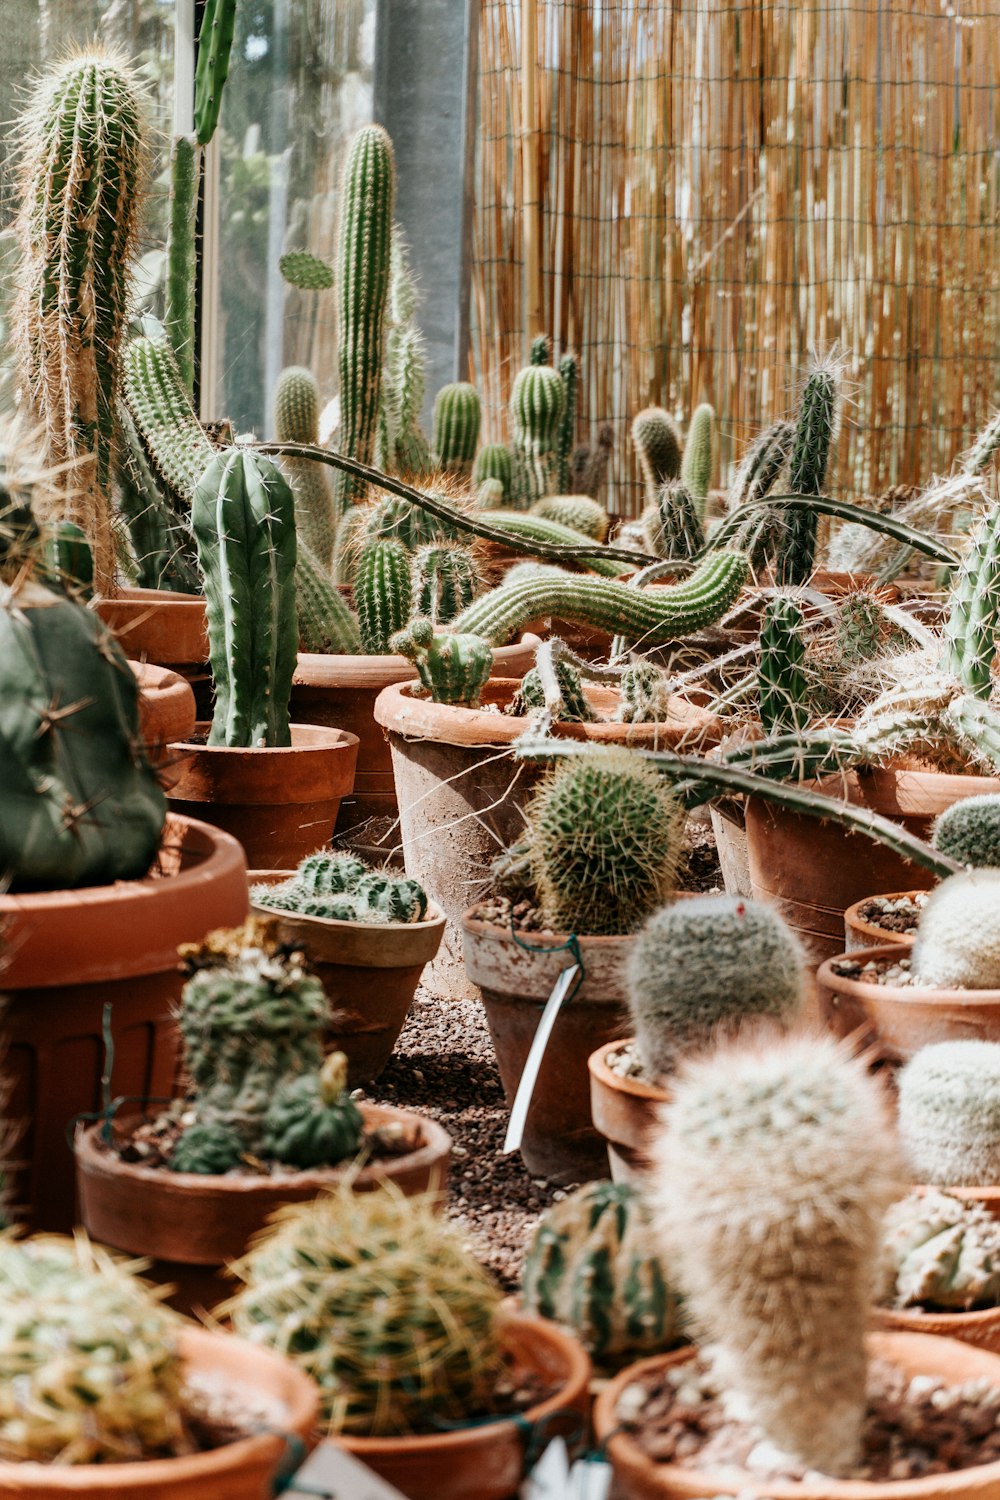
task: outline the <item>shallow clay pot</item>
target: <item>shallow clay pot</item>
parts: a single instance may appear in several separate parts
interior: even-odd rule
[[[522,1414],[518,1425],[509,1419],[477,1424],[451,1432],[405,1437],[370,1438],[339,1435],[334,1440],[411,1500],[510,1500],[518,1491],[525,1473],[525,1441],[521,1424],[528,1423],[543,1443],[563,1433],[570,1440],[578,1436],[589,1407],[590,1360],[579,1343],[554,1323],[524,1313],[504,1311],[503,1347],[522,1366],[538,1372],[557,1388],[548,1399]]]
[[[656,1128],[662,1106],[669,1101],[670,1095],[665,1088],[616,1073],[606,1062],[607,1055],[623,1045],[621,1040],[608,1043],[595,1051],[588,1060],[590,1079],[590,1105],[593,1124],[606,1141],[611,1174],[613,1181],[638,1185],[651,1163],[648,1151],[648,1138]]]
[[[912,943],[912,937],[890,931],[861,917],[858,910],[873,898],[869,894],[847,908],[844,914],[845,944],[848,952],[869,948]],[[923,892],[914,890],[908,890],[903,892],[879,892],[890,899],[914,898]]]
[[[319,1394],[316,1385],[288,1359],[231,1335],[188,1326],[178,1333],[179,1348],[186,1368],[191,1375],[237,1397],[244,1391],[250,1405],[264,1399],[281,1413],[276,1430],[264,1431],[209,1451],[170,1459],[70,1466],[35,1463],[0,1462],[0,1496],[30,1496],[34,1500],[61,1500],[82,1494],[89,1500],[272,1500],[277,1478],[289,1461],[291,1436],[311,1448],[319,1415]]]
[[[9,1042],[3,1066],[14,1087],[6,1117],[24,1124],[14,1152],[20,1166],[13,1174],[13,1202],[26,1210],[29,1228],[68,1231],[74,1223],[73,1168],[66,1132],[76,1116],[100,1109],[104,1062],[103,1009],[108,1003],[115,1052],[111,1086],[116,1096],[147,1098],[172,1094],[177,1051],[176,1029],[171,1016],[184,982],[177,955],[178,944],[199,942],[214,928],[237,926],[245,920],[248,901],[245,862],[240,844],[218,829],[175,815],[168,816],[155,871],[142,880],[63,891],[0,895],[0,928],[4,936],[2,985],[8,997],[3,1023]]]
[[[173,744],[170,749],[182,757],[177,781],[169,795],[171,807],[190,816],[199,816],[231,833],[243,845],[249,866],[262,869],[290,868],[330,841],[342,798],[352,788],[358,748],[358,736],[339,730],[292,723],[290,747],[231,748],[190,741]],[[198,724],[199,735],[207,735],[209,725]]]
[[[299,653],[289,707],[293,717],[306,723],[343,729],[358,736],[359,749],[354,788],[342,801],[336,829],[339,843],[366,856],[384,860],[397,840],[395,833],[398,811],[390,751],[383,731],[374,718],[374,703],[385,686],[418,679],[414,664],[402,656],[329,655]],[[498,676],[518,680],[533,665],[535,650],[540,643],[537,636],[525,634],[519,642],[494,649],[494,670]]]
[[[591,1120],[588,1059],[598,1046],[622,1037],[627,1028],[625,964],[634,936],[578,938],[586,969],[583,983],[559,1011],[539,1070],[520,1149],[529,1172],[562,1183],[584,1182],[609,1175],[605,1142]],[[563,936],[524,934],[522,947],[507,929],[477,918],[475,907],[461,920],[469,978],[480,988],[507,1104],[513,1101],[543,1007],[561,971],[573,962]]]
[[[217,1273],[244,1253],[251,1238],[265,1226],[272,1212],[286,1204],[310,1201],[341,1182],[354,1165],[262,1176],[249,1174],[211,1175],[178,1172],[123,1162],[116,1153],[99,1148],[99,1123],[78,1127],[74,1147],[81,1221],[92,1238],[115,1249],[152,1258],[151,1276],[176,1285],[179,1293],[172,1303],[186,1311],[214,1293],[216,1303],[234,1288]],[[404,1156],[382,1159],[362,1168],[353,1179],[354,1191],[371,1191],[384,1181],[391,1181],[407,1196],[445,1189],[452,1140],[438,1123],[410,1111],[360,1102],[366,1130],[395,1123],[420,1131],[418,1147]],[[118,1137],[127,1137],[143,1117],[134,1114],[115,1119],[114,1128]]]
[[[972,1311],[942,1311],[926,1312],[916,1309],[901,1310],[873,1307],[872,1312],[873,1326],[880,1330],[918,1333],[956,1339],[995,1352],[1000,1352],[1000,1306]]]
[[[175,742],[187,740],[194,731],[197,717],[194,692],[188,680],[169,668],[130,660],[129,665],[140,687],[138,705],[142,738],[148,758],[168,785],[173,785],[177,775],[177,759],[168,748]]]
[[[735,1495],[772,1500],[986,1500],[1000,1493],[1000,1462],[939,1475],[879,1483],[824,1478],[806,1482],[759,1478],[744,1469],[726,1468],[703,1470],[656,1462],[647,1456],[628,1432],[618,1430],[616,1408],[621,1392],[634,1380],[655,1369],[668,1369],[694,1357],[695,1349],[686,1349],[634,1363],[614,1378],[598,1396],[593,1413],[597,1443],[604,1443],[615,1474],[616,1494],[622,1500],[693,1500],[720,1495]],[[869,1336],[870,1355],[902,1369],[908,1377],[930,1374],[956,1386],[976,1378],[1000,1386],[1000,1355],[956,1340],[915,1333],[878,1331]]]
[[[435,957],[446,925],[443,912],[431,903],[425,920],[413,923],[367,923],[302,916],[252,904],[251,910],[276,922],[280,940],[301,949],[325,990],[333,1012],[329,1043],[346,1054],[349,1065],[348,1081],[351,1088],[377,1077],[388,1061],[402,1028],[425,965]],[[294,871],[250,871],[249,882],[273,885],[293,877]]]
[[[203,595],[139,588],[124,588],[112,599],[96,599],[93,606],[101,619],[112,629],[129,658],[171,668],[191,682],[202,712],[211,709],[211,675],[208,667],[209,651],[205,600]]]
[[[826,1023],[840,1036],[864,1026],[883,1058],[892,1061],[906,1061],[925,1045],[950,1040],[1000,1041],[1000,990],[952,990],[904,986],[889,986],[862,979],[853,979],[833,972],[835,964],[842,961],[897,960],[912,950],[912,939],[903,942],[841,954],[824,962],[817,971],[816,980],[820,1009]]]
[[[495,855],[522,836],[524,824],[522,811],[544,768],[515,761],[510,746],[526,729],[527,720],[487,710],[508,705],[517,686],[516,682],[492,679],[483,690],[483,708],[477,710],[436,703],[415,693],[410,683],[385,688],[376,701],[375,718],[388,732],[400,811],[400,828],[406,868],[449,918],[442,946],[424,981],[430,992],[440,999],[472,999],[478,994],[463,965],[460,919],[472,900],[485,887]],[[704,746],[718,740],[718,721],[705,710],[677,701],[670,719],[660,724],[554,723],[551,730],[560,737],[648,749]],[[612,713],[618,701],[617,689],[587,686],[586,696],[599,712]]]

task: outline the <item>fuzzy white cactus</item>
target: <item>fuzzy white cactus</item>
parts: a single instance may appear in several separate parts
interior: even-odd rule
[[[938,988],[1000,989],[1000,870],[978,869],[948,877],[931,895],[922,912],[912,956],[913,973],[920,981]]]
[[[900,1072],[898,1082],[900,1135],[917,1181],[947,1186],[1000,1185],[1000,1045],[976,1040],[954,1040],[921,1048]]]

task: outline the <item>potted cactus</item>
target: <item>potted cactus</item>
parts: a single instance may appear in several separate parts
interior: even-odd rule
[[[524,1426],[553,1435],[575,1429],[588,1404],[589,1360],[579,1344],[551,1322],[506,1310],[494,1285],[463,1245],[459,1228],[443,1222],[426,1199],[404,1199],[388,1185],[368,1195],[352,1194],[346,1184],[316,1202],[287,1209],[235,1270],[245,1285],[225,1308],[236,1332],[256,1346],[285,1353],[319,1384],[324,1416],[333,1439],[413,1500],[505,1500],[518,1489],[525,1472]],[[526,1406],[510,1396],[522,1386],[531,1391]]]
[[[189,1091],[151,1121],[134,1114],[79,1127],[75,1147],[79,1199],[84,1223],[96,1238],[121,1250],[153,1257],[155,1275],[178,1285],[184,1306],[221,1297],[220,1268],[239,1255],[278,1205],[310,1199],[347,1176],[354,1191],[368,1191],[389,1176],[408,1192],[441,1190],[451,1141],[435,1123],[394,1108],[355,1103],[347,1093],[347,1060],[341,1052],[322,1052],[331,1012],[321,983],[304,969],[301,954],[283,947],[267,920],[251,919],[244,928],[212,934],[201,948],[186,953],[190,975],[183,991],[178,1022]]]
[[[981,1202],[996,1215],[1000,1209],[1000,1044],[963,1038],[929,1045],[917,1052],[897,1074],[900,1134],[915,1182],[939,1187],[957,1197]]]
[[[251,872],[251,908],[271,918],[281,941],[301,951],[324,987],[332,1012],[330,1041],[348,1057],[348,1082],[353,1087],[377,1077],[388,1060],[397,1041],[425,965],[433,959],[444,931],[444,914],[429,902],[419,884],[389,871],[374,871],[353,854],[321,852],[305,859],[294,872]]]
[[[1000,1351],[1000,1221],[979,1203],[964,1200],[951,1193],[921,1186],[892,1206],[886,1219],[884,1288],[874,1311],[875,1326],[961,1339],[979,1347]]]

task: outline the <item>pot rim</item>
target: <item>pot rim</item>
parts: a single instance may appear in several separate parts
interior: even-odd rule
[[[351,930],[375,931],[391,936],[403,933],[443,931],[447,918],[440,906],[428,897],[427,914],[423,919],[413,923],[395,922],[366,923],[361,921],[326,918],[308,914],[277,910],[250,902],[250,910],[262,916],[291,920],[297,923],[315,924],[319,930],[332,932]],[[248,884],[267,883],[270,877],[277,877],[273,883],[278,883],[295,875],[295,870],[247,870]]]
[[[933,1321],[944,1321],[953,1333],[933,1332],[933,1336],[942,1336],[960,1339],[967,1333],[981,1333],[995,1322],[1000,1330],[1000,1302],[994,1306],[981,1309],[944,1309],[924,1310],[912,1308],[898,1309],[876,1305],[871,1309],[881,1329],[920,1333],[932,1333],[925,1325]]]
[[[914,939],[904,939],[899,942],[845,952],[824,960],[817,970],[816,982],[836,992],[845,993],[860,1000],[893,1002],[925,1007],[975,1005],[1000,1004],[1000,989],[955,989],[883,985],[870,980],[852,978],[833,972],[833,965],[847,961],[853,963],[886,958],[897,960],[912,951]]]
[[[566,948],[571,936],[582,946],[603,947],[613,951],[616,947],[632,942],[638,936],[638,930],[632,933],[613,935],[574,935],[563,933],[552,934],[539,932],[526,934],[520,945],[525,946],[540,957],[559,952]],[[490,941],[519,946],[511,929],[475,916],[479,902],[462,913],[460,924],[463,931],[481,941]],[[539,939],[549,946],[544,947],[528,939]]]
[[[316,687],[357,688],[368,685],[368,679],[382,679],[380,687],[400,682],[417,680],[418,674],[415,666],[408,658],[395,654],[378,655],[298,652],[293,687]],[[542,638],[527,630],[517,641],[494,649],[494,663],[500,667],[508,664],[526,651],[535,651]]]
[[[859,915],[859,908],[876,899],[896,899],[907,898],[912,899],[919,895],[927,895],[927,890],[906,890],[908,891],[877,892],[864,896],[850,905],[844,912],[845,927],[851,927],[859,933],[872,936],[877,940],[869,945],[871,947],[892,945],[897,946],[902,943],[912,943],[914,939],[903,934],[894,935]]]
[[[198,741],[178,741],[170,744],[169,749],[190,756],[210,755],[214,757],[231,757],[235,759],[251,756],[259,759],[265,756],[280,757],[296,754],[328,755],[332,753],[348,751],[360,744],[359,737],[351,732],[333,727],[290,722],[289,728],[293,733],[293,743],[287,746],[256,746],[238,747],[209,745]],[[310,743],[294,743],[294,732],[305,729],[322,738]],[[209,730],[210,721],[197,721],[195,728],[197,733]]]
[[[588,1069],[592,1079],[599,1086],[652,1103],[668,1103],[671,1097],[670,1092],[662,1086],[648,1083],[643,1080],[618,1074],[605,1061],[607,1054],[620,1049],[635,1038],[630,1036],[604,1044],[592,1053],[588,1059]]]

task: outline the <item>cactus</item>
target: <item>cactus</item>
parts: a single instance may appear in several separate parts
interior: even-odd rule
[[[565,403],[565,388],[558,371],[548,364],[530,364],[515,377],[510,400],[510,415],[518,462],[515,467],[514,492],[523,508],[550,492],[555,475],[553,467]]]
[[[335,540],[336,522],[331,484],[327,469],[309,460],[285,457],[285,469],[295,501],[296,528],[300,542],[306,546],[323,569],[328,571],[332,566]],[[317,385],[310,371],[293,365],[283,370],[276,384],[274,395],[274,426],[278,441],[315,444],[319,441],[319,402]]]
[[[540,334],[533,338],[529,352],[529,366],[537,368],[549,365],[551,358],[551,337],[547,334]]]
[[[410,614],[412,598],[409,555],[401,543],[390,538],[368,541],[361,553],[354,588],[363,649],[368,654],[383,655],[390,651],[389,639],[404,626]]]
[[[994,1186],[1000,1184],[1000,1045],[976,1040],[955,1040],[923,1046],[898,1074],[900,1135],[918,1181],[944,1186]]]
[[[967,474],[979,474],[989,465],[1000,444],[1000,412],[995,412],[989,419],[983,429],[978,433],[974,443],[962,464],[963,471]]]
[[[237,0],[206,0],[198,37],[198,51],[195,78],[194,112],[197,143],[203,146],[211,141],[220,117],[224,87],[227,79],[236,18]]]
[[[712,405],[704,403],[697,407],[692,415],[684,447],[680,471],[681,482],[693,498],[698,519],[703,519],[711,481],[714,459],[715,425],[715,414]]]
[[[81,528],[71,521],[58,522],[51,528],[45,545],[44,572],[43,580],[86,602],[93,594],[93,552]]]
[[[996,652],[997,623],[1000,616],[1000,506],[995,505],[975,526],[950,596],[949,611],[945,629],[945,650],[941,666],[958,680],[968,693],[982,700],[989,699],[992,689],[992,667]]]
[[[368,867],[357,856],[346,853],[321,851],[304,859],[297,868],[296,879],[308,896],[322,896],[354,891],[359,880],[368,872]]]
[[[732,1044],[688,1065],[675,1081],[647,1187],[662,1246],[699,1330],[719,1349],[717,1367],[731,1395],[770,1442],[808,1467],[834,1476],[850,1471],[858,1460],[866,1393],[865,1338],[869,1300],[874,1289],[884,1215],[898,1190],[900,1176],[888,1108],[880,1082],[868,1075],[866,1060],[853,1058],[829,1038],[810,1035]]]
[[[563,722],[597,722],[599,717],[590,706],[583,689],[581,672],[571,661],[557,660],[554,665],[554,672],[560,700],[554,710],[547,701],[542,675],[538,666],[532,667],[524,676],[511,701],[508,711],[512,716],[522,716],[547,707],[556,720]]]
[[[630,933],[672,891],[682,852],[684,812],[661,777],[629,751],[608,746],[591,746],[590,753],[551,772],[527,808],[527,837],[532,873],[545,925],[555,931],[589,935]]]
[[[795,436],[795,426],[790,421],[778,420],[760,434],[749,447],[740,465],[728,495],[727,504],[730,511],[738,513],[744,505],[749,505],[768,497],[788,462]],[[771,559],[782,533],[782,523],[773,516],[756,515],[751,518],[740,535],[740,541],[749,551],[755,572],[762,571]]]
[[[830,362],[818,363],[807,377],[789,458],[789,480],[791,492],[797,495],[819,496],[822,491],[836,425],[838,396],[836,367]],[[817,512],[809,506],[793,511],[787,521],[776,563],[776,581],[783,586],[803,585],[807,582],[814,568],[817,533]]]
[[[600,423],[595,441],[591,444],[584,444],[574,450],[571,456],[569,490],[574,493],[586,494],[593,499],[597,498],[605,482],[610,456],[614,446],[614,429],[610,423]]]
[[[424,618],[415,618],[409,627],[392,638],[389,649],[406,657],[414,663],[422,684],[435,702],[457,704],[472,708],[478,707],[482,688],[488,680],[492,669],[493,653],[489,646],[480,636],[465,631],[436,636],[432,622]]]
[[[481,635],[494,646],[507,642],[531,620],[549,614],[627,637],[649,649],[718,621],[737,599],[747,576],[747,559],[740,553],[720,552],[712,554],[687,580],[671,586],[642,590],[605,578],[571,575],[552,567],[532,567],[530,575],[509,576],[505,582],[475,602],[453,621],[455,629]]]
[[[339,1162],[356,1151],[363,1126],[362,1116],[346,1093],[348,1066],[346,1054],[335,1050],[327,1056],[318,1076],[305,1075],[279,1085],[265,1118],[262,1146],[265,1155],[293,1168],[309,1170]]]
[[[533,512],[521,513],[507,511],[493,512],[485,510],[481,512],[481,519],[488,524],[499,526],[513,538],[547,542],[558,545],[588,544],[591,538],[556,521]],[[602,577],[618,577],[628,569],[628,564],[615,557],[613,549],[609,549],[607,558],[588,558],[581,564]]]
[[[1000,989],[1000,870],[979,869],[949,877],[931,893],[922,911],[912,955],[912,975],[922,983],[940,989]]]
[[[431,470],[430,449],[420,425],[425,385],[425,363],[424,340],[417,319],[418,298],[405,244],[398,230],[394,229],[391,242],[388,323],[382,381],[378,465],[418,480]]]
[[[475,457],[471,477],[471,484],[478,490],[485,480],[496,480],[502,485],[501,499],[496,503],[502,506],[507,505],[511,498],[513,479],[513,469],[510,449],[504,444],[490,444],[482,446]]]
[[[109,489],[115,434],[115,406],[130,293],[130,266],[137,242],[144,161],[142,137],[144,100],[137,80],[118,56],[95,45],[49,68],[35,86],[21,120],[20,206],[16,229],[21,252],[11,330],[19,357],[21,386],[28,411],[42,425],[45,461],[56,470],[59,515],[81,526],[94,550],[97,591],[113,592],[114,562]]]
[[[286,282],[297,289],[307,291],[320,291],[328,289],[334,285],[335,277],[333,269],[327,262],[308,252],[286,252],[279,257],[279,272]]]
[[[216,699],[209,744],[233,747],[290,745],[288,707],[297,649],[295,586],[296,543],[293,496],[279,470],[269,460],[240,447],[232,447],[215,456],[196,486],[192,503],[192,524],[205,583],[210,656]]]
[[[525,1257],[520,1298],[525,1311],[568,1325],[596,1362],[661,1352],[680,1341],[682,1329],[681,1299],[668,1283],[645,1202],[634,1186],[593,1181],[548,1208],[539,1223]]]
[[[802,949],[791,929],[770,906],[731,896],[709,895],[678,901],[654,913],[631,946],[628,962],[629,1009],[639,1061],[647,1077],[661,1081],[674,1073],[681,1059],[735,1030],[749,1017],[767,1016],[786,1024],[797,1019],[803,999],[804,965]]]
[[[889,1282],[883,1300],[897,1308],[960,1311],[996,1306],[1000,1301],[1000,1222],[981,1205],[961,1200],[936,1190],[912,1192],[891,1207],[885,1223],[885,1250]]]
[[[139,583],[145,587],[178,589],[184,592],[199,592],[201,585],[188,518],[172,509],[167,496],[155,477],[128,408],[119,401],[118,416],[121,444],[117,455],[115,482],[117,510],[128,528],[133,552],[137,561]]]
[[[760,721],[768,735],[804,729],[810,717],[806,702],[807,686],[804,668],[805,655],[804,620],[801,607],[790,597],[779,595],[768,600],[764,612],[760,637],[760,656],[758,672]]]
[[[644,543],[656,556],[666,559],[691,559],[703,549],[705,540],[694,495],[681,480],[669,480],[660,487],[654,505],[648,507],[642,518]]]
[[[463,476],[469,476],[478,441],[481,419],[481,403],[476,387],[467,382],[455,382],[442,387],[435,399],[433,417],[433,443],[434,461],[443,470]]]
[[[310,653],[348,655],[359,654],[362,649],[358,622],[326,570],[322,568],[305,545],[300,545],[295,570],[295,599],[299,650]]]
[[[191,1123],[174,1144],[167,1166],[172,1172],[196,1175],[224,1175],[239,1167],[244,1159],[246,1149],[241,1132],[221,1121]]]
[[[615,721],[625,723],[655,723],[664,721],[668,717],[670,701],[669,687],[663,673],[653,663],[640,661],[631,664],[623,670],[619,685],[619,704],[615,714]]]
[[[465,1420],[486,1406],[500,1364],[497,1322],[500,1295],[463,1244],[460,1230],[439,1218],[437,1195],[406,1199],[391,1185],[356,1194],[347,1182],[316,1202],[283,1210],[268,1233],[234,1269],[246,1285],[226,1307],[238,1335],[287,1355],[318,1383],[323,1399],[323,1415],[332,1433],[392,1434],[439,1428],[442,1421]]]
[[[682,457],[680,433],[673,418],[663,408],[649,407],[639,412],[633,420],[631,434],[646,488],[647,502],[652,505],[656,503],[661,488],[664,483],[679,476]]]
[[[195,348],[196,218],[200,173],[200,157],[194,137],[183,135],[175,138],[172,145],[170,167],[171,181],[167,237],[164,327],[185,389],[191,394],[194,387]]]
[[[182,381],[173,353],[165,339],[140,336],[129,342],[124,354],[123,393],[127,407],[152,464],[168,488],[185,509],[190,505],[196,485],[216,452],[198,421]]]
[[[866,666],[879,658],[912,645],[912,638],[887,617],[882,602],[875,592],[859,589],[849,594],[838,603],[835,637],[835,651],[838,663],[844,667]]]
[[[558,368],[564,389],[564,401],[557,439],[556,448],[557,467],[556,472],[557,487],[561,494],[567,494],[570,486],[570,467],[576,427],[579,373],[577,357],[567,352],[560,360]]]
[[[337,312],[341,418],[340,448],[343,453],[366,464],[371,462],[379,416],[384,330],[391,278],[391,238],[395,191],[395,168],[390,138],[379,125],[369,125],[358,131],[350,146],[341,183],[337,257]],[[335,503],[338,516],[364,496],[364,483],[338,470],[335,489]]]
[[[406,500],[389,497],[370,507],[365,507],[363,530],[366,540],[392,538],[398,541],[410,552],[416,551],[420,546],[444,540],[458,539],[459,533],[454,526]]]
[[[533,505],[530,513],[568,528],[577,533],[602,543],[607,538],[610,522],[607,510],[587,495],[561,494],[542,498]]]
[[[494,510],[504,504],[504,491],[502,483],[498,479],[487,478],[480,482],[476,491],[475,503],[478,509],[487,511]]]
[[[932,844],[940,851],[965,866],[1000,868],[1000,795],[993,794],[967,798],[954,803],[939,815],[933,827]]]
[[[413,557],[411,583],[414,614],[429,618],[435,626],[448,624],[477,597],[479,576],[475,557],[469,548],[449,544],[420,547]]]
[[[427,895],[416,880],[371,870],[362,860],[351,854],[322,851],[303,860],[291,878],[279,884],[254,887],[251,894],[254,904],[282,911],[345,920],[407,922],[423,921],[428,909]]]

